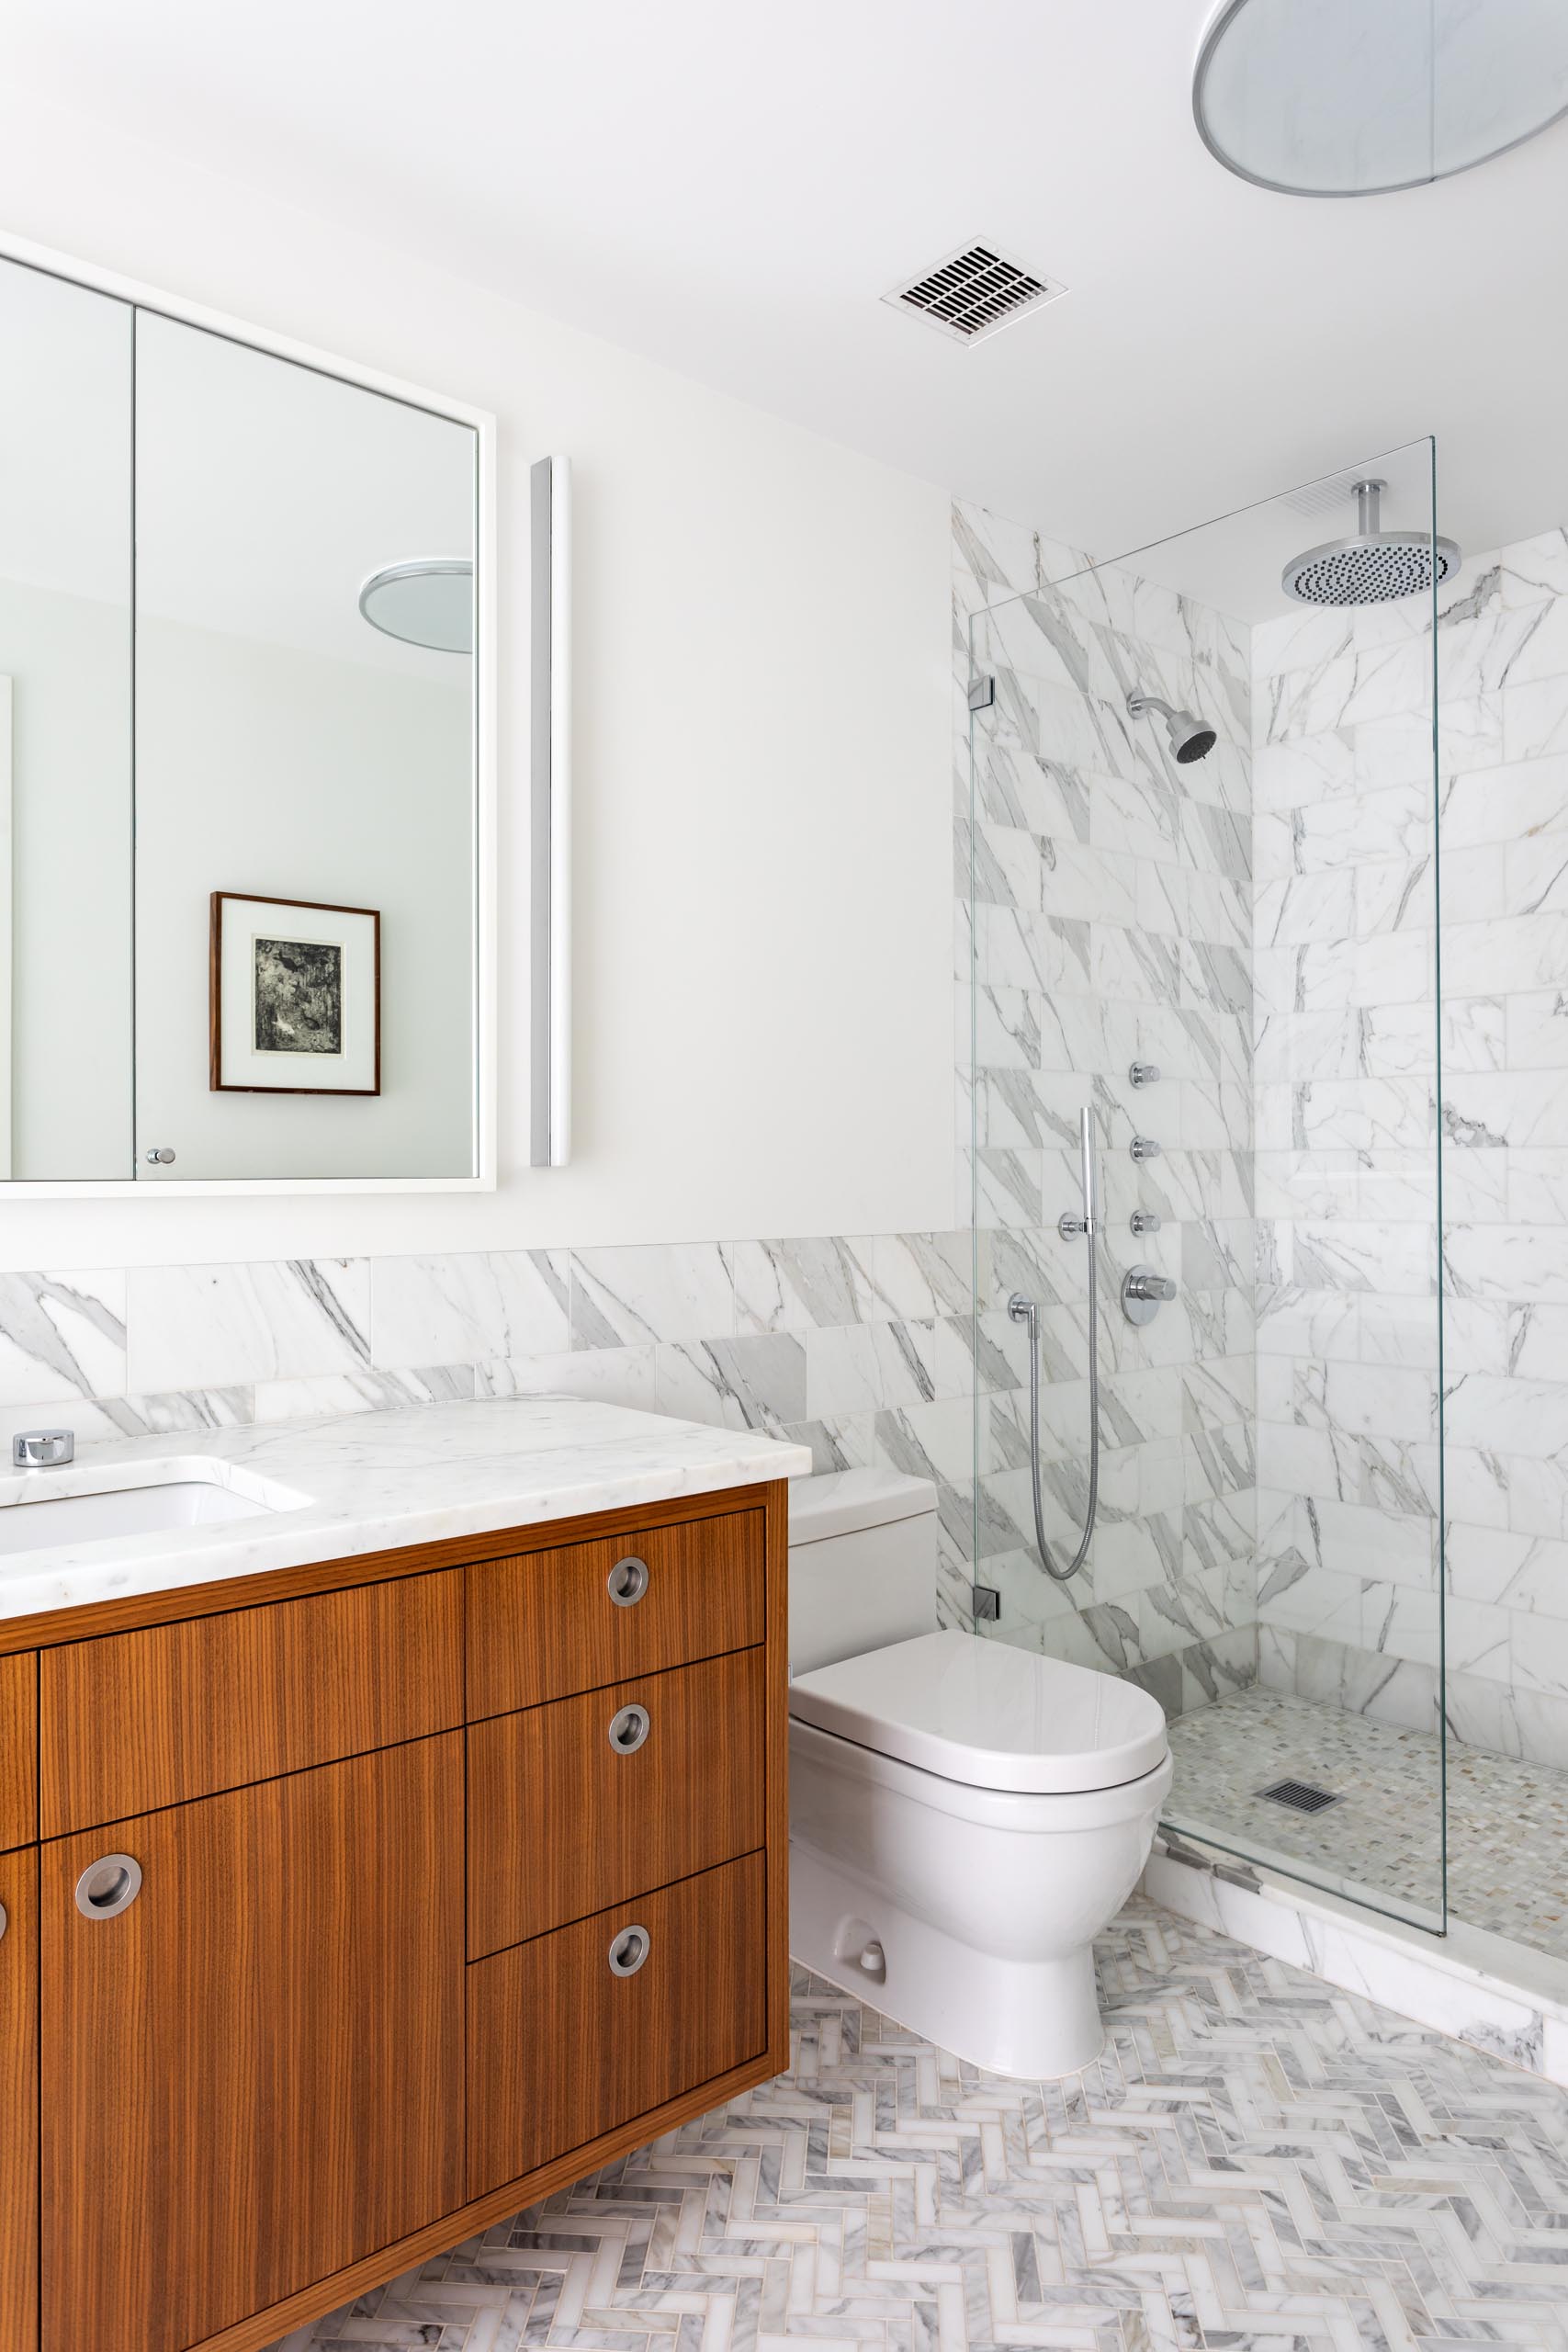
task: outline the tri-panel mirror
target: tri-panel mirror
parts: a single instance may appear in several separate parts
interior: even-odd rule
[[[9,841],[9,873],[0,867],[0,1175],[14,1182],[463,1183],[484,1179],[480,712],[475,652],[490,582],[480,575],[480,418],[410,400],[16,261],[0,264],[0,841]]]

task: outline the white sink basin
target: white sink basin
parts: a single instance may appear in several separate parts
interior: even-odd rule
[[[226,1523],[302,1507],[310,1498],[231,1469],[220,1484],[208,1461],[197,1459],[140,1464],[96,1472],[73,1468],[34,1471],[0,1482],[0,1556],[196,1526]]]

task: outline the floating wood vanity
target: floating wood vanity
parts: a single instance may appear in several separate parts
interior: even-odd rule
[[[787,2063],[785,1486],[771,1471],[799,1466],[795,1453],[729,1437],[731,1485],[660,1500],[180,1585],[164,1559],[150,1589],[0,1619],[0,2336],[5,2352],[255,2352],[305,2322],[779,2070]],[[376,1418],[430,1427],[439,1414],[526,1411],[481,1406]],[[211,1559],[229,1558],[238,1529],[201,1530]]]

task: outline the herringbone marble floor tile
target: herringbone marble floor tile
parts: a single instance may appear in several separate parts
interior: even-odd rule
[[[1109,2042],[1098,2065],[1059,2085],[1021,2086],[962,2064],[816,1979],[798,1973],[791,2072],[296,2335],[278,2352],[521,2352],[532,2346],[606,2352],[981,2352],[991,2346],[1114,2352],[1471,2352],[1472,2346],[1568,2352],[1568,2095],[1139,1900],[1114,1923],[1098,1948]]]

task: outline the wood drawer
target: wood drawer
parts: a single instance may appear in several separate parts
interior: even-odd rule
[[[38,1835],[38,1756],[37,1652],[0,1656],[0,1849],[33,1841]]]
[[[764,1510],[758,1507],[473,1566],[468,1569],[468,1704],[470,1719],[507,1712],[760,1643],[764,1635]],[[626,1559],[640,1560],[647,1571],[647,1588],[631,1605],[616,1605],[608,1589],[613,1570]]]
[[[766,2047],[768,1959],[764,1910],[765,1860],[760,1852],[475,1963],[468,1971],[468,2196],[496,2188],[759,2054]],[[635,1924],[647,1934],[646,1957],[635,1973],[614,1973],[609,1958]]]
[[[468,1954],[475,1959],[750,1851],[764,1843],[764,1651],[756,1648],[482,1722],[468,1731]],[[645,1711],[649,1727],[635,1752],[621,1752],[609,1737],[612,1720],[632,1706]]]
[[[461,1569],[391,1580],[63,1645],[42,1652],[39,1688],[42,1833],[49,1838],[461,1725]]]

